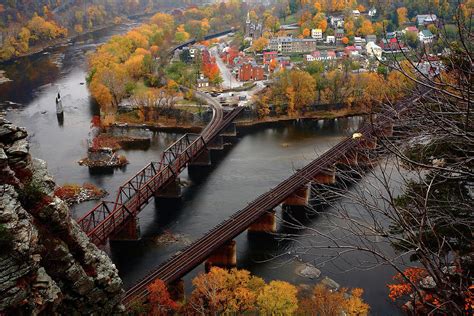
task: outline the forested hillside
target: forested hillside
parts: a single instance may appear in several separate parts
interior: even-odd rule
[[[118,23],[125,17],[132,15],[155,12],[161,8],[193,4],[200,1],[190,0],[8,0],[0,5],[0,61],[8,60],[15,57],[20,56],[39,49],[69,35],[79,34],[111,23]]]

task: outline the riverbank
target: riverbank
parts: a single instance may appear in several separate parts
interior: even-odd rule
[[[247,119],[237,119],[235,122],[237,128],[268,127],[273,127],[283,122],[289,122],[301,120],[318,120],[325,119],[346,118],[367,115],[368,113],[359,109],[341,109],[343,110],[321,111],[315,111],[295,116],[287,116],[287,115],[271,117]],[[202,125],[186,123],[178,123],[174,120],[162,121],[155,123],[145,122],[147,123],[131,123],[117,122],[117,124],[122,124],[122,127],[129,128],[145,128],[155,132],[182,133],[198,133],[203,129]],[[127,124],[124,127],[123,124]]]
[[[317,111],[309,112],[295,116],[290,116],[286,115],[271,117],[260,118],[245,120],[238,120],[236,123],[236,127],[270,127],[274,126],[274,124],[282,122],[288,122],[300,120],[319,120],[324,119],[347,118],[357,116],[367,115],[368,113],[359,109],[340,109],[342,110],[321,111]]]
[[[108,23],[108,24],[97,27],[82,33],[75,33],[72,35],[61,38],[56,39],[42,45],[37,45],[33,47],[30,47],[29,51],[18,55],[6,60],[0,60],[0,68],[4,64],[12,63],[18,60],[26,57],[30,57],[35,55],[43,53],[50,49],[54,49],[63,46],[80,37],[99,31],[118,25],[117,23]],[[4,83],[1,79],[1,73],[0,76],[0,84]],[[120,23],[128,22],[123,20]]]

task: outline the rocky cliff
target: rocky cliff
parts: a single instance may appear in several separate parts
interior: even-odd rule
[[[56,314],[72,315],[83,314],[111,314],[120,313],[122,309],[120,301],[122,291],[122,282],[118,275],[118,271],[107,255],[91,243],[73,219],[65,202],[54,196],[55,180],[48,174],[45,162],[31,157],[29,153],[29,144],[26,130],[15,126],[0,117],[0,314],[43,314],[47,315]]]

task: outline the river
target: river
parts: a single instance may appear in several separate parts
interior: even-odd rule
[[[106,249],[118,268],[127,287],[189,242],[201,236],[208,230],[287,177],[296,169],[307,163],[355,130],[361,121],[360,117],[343,119],[280,123],[272,127],[257,128],[242,133],[236,143],[216,158],[212,169],[199,179],[191,179],[185,170],[181,177],[187,184],[182,201],[178,204],[158,207],[152,202],[140,213],[141,240],[136,242],[121,242],[108,245]],[[0,109],[7,110],[7,118],[18,125],[26,127],[30,135],[32,155],[46,161],[58,184],[91,182],[107,190],[112,199],[119,185],[150,161],[158,159],[160,152],[181,135],[170,133],[155,133],[149,149],[123,151],[131,163],[126,168],[107,174],[90,174],[87,168],[79,166],[77,161],[86,154],[86,140],[89,136],[91,118],[98,113],[97,104],[91,99],[85,84],[86,68],[86,55],[113,35],[125,32],[137,24],[130,23],[112,27],[79,37],[67,45],[51,49],[45,53],[23,58],[11,63],[0,65],[12,82],[0,85]],[[272,255],[291,248],[291,244],[283,244],[273,237],[259,240],[249,239],[244,232],[237,239],[238,265],[268,280],[281,279],[297,284],[313,284],[318,281],[298,276],[294,270],[302,264],[294,260],[282,265],[280,260],[266,260]],[[394,271],[383,266],[366,271],[352,270],[342,267],[347,263],[342,258],[334,263],[328,263],[321,267],[322,276],[328,276],[345,287],[362,287],[365,291],[364,297],[371,306],[373,314],[398,314],[397,308],[388,300],[386,285],[390,281]],[[62,94],[64,109],[64,121],[57,121],[54,100],[59,88]],[[155,237],[166,231],[181,237],[177,242],[169,244],[156,244]],[[88,202],[72,208],[73,216],[77,218],[97,202]],[[204,269],[201,265],[185,277],[189,290],[190,279]],[[322,222],[322,218],[314,218],[307,225],[316,226]]]

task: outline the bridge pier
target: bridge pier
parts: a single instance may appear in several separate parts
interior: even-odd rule
[[[272,210],[264,213],[259,219],[249,226],[248,231],[249,234],[258,233],[275,233],[276,231],[276,219],[275,212],[276,211]]]
[[[300,207],[304,207],[308,206],[310,194],[310,186],[307,184],[299,188],[294,192],[283,202],[283,206],[286,207],[291,207],[295,206]]]
[[[118,232],[109,238],[110,241],[135,241],[140,239],[140,229],[138,217],[134,216],[132,218],[132,215],[126,223],[125,221],[124,227]]]
[[[229,137],[235,137],[237,136],[236,123],[232,122],[220,133],[220,136]]]
[[[158,191],[154,194],[155,198],[162,199],[179,199],[182,197],[182,193],[180,180],[177,176],[168,184],[161,190]]]
[[[205,263],[205,272],[209,272],[212,267],[215,266],[223,268],[231,268],[236,267],[237,263],[236,246],[236,242],[233,240],[227,242],[209,256]]]
[[[331,185],[336,183],[336,173],[335,166],[332,167],[327,169],[317,174],[313,177],[313,179],[312,183],[315,184]]]
[[[191,167],[206,167],[211,165],[211,159],[210,150],[208,149],[204,149],[202,153],[200,154],[188,164],[188,168]]]
[[[223,136],[217,136],[207,144],[207,148],[210,150],[223,150],[224,148],[224,143]]]
[[[372,150],[376,149],[377,145],[377,139],[374,137],[369,137],[371,138],[365,137],[364,138],[360,140],[358,145],[360,149],[361,148],[367,150]]]
[[[167,285],[167,288],[171,298],[175,301],[184,301],[185,297],[185,287],[184,280],[181,278],[174,281],[172,282]]]
[[[355,151],[348,153],[339,159],[338,164],[340,164],[356,169],[364,168],[371,165],[372,163],[367,151]]]

